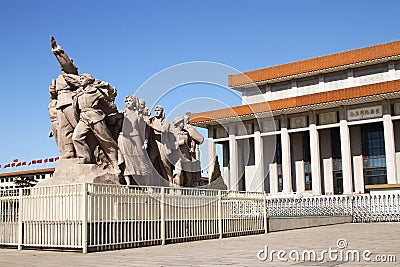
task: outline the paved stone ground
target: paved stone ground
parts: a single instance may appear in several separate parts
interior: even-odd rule
[[[248,236],[181,243],[158,246],[137,248],[113,251],[84,254],[73,252],[46,251],[6,249],[0,249],[0,266],[97,266],[208,266],[400,266],[400,223],[376,223],[354,224],[343,224],[303,229]],[[325,254],[326,261],[319,262],[315,261],[293,261],[283,262],[278,259],[276,253],[272,262],[268,259],[264,261],[259,260],[257,256],[258,251],[265,250],[266,245],[269,251],[274,250],[284,250],[288,253],[292,250],[297,250],[301,255],[304,250],[315,250],[318,258],[323,250],[335,249],[340,251],[357,250],[361,252],[368,250],[372,251],[372,255],[367,255],[372,260],[379,255],[394,255],[397,261],[388,263],[368,262],[361,257],[359,262],[350,261],[345,263],[343,260],[329,261],[329,254]],[[338,239],[346,239],[347,247],[341,250],[337,246]],[[296,252],[291,252],[294,258]],[[284,258],[289,259],[288,254]],[[333,259],[336,254],[332,254]]]

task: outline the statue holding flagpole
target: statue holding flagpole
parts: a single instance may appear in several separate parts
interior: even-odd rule
[[[132,95],[127,96],[125,100],[126,108],[120,112],[114,102],[117,95],[117,90],[107,82],[96,79],[89,73],[80,74],[72,59],[68,56],[62,47],[57,44],[55,38],[51,35],[50,40],[52,51],[59,64],[61,72],[49,85],[50,101],[48,108],[51,124],[50,136],[54,137],[60,152],[60,158],[56,163],[54,176],[39,183],[39,186],[60,184],[81,183],[131,184],[150,185],[193,186],[193,180],[199,180],[200,168],[198,145],[202,143],[204,138],[192,127],[188,124],[187,117],[177,117],[172,125],[166,121],[163,108],[159,106],[154,107],[154,115],[150,116],[151,112],[146,106],[145,100]]]

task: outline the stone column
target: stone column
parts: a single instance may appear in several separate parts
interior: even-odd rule
[[[324,180],[325,190],[325,195],[333,195],[334,193],[333,174],[333,163],[331,158],[325,158],[327,159],[323,159]]]
[[[320,154],[322,166],[321,176],[321,180],[323,179],[324,183],[323,192],[327,195],[334,195],[333,172],[332,152],[331,137],[331,132],[332,128],[327,129],[323,129],[319,131],[320,147]]]
[[[354,188],[354,192],[359,193],[364,193],[364,168],[363,164],[362,145],[362,140],[361,126],[357,125],[356,125],[351,128],[350,132],[351,136],[350,138],[351,146],[351,151],[353,162],[353,170]]]
[[[361,155],[355,155],[354,157],[353,155],[353,159],[354,179],[354,191],[357,193],[365,193],[364,187],[364,183],[363,156]]]
[[[396,171],[397,183],[400,183],[400,135],[399,137],[400,130],[400,122],[398,121],[394,121],[396,122],[393,122],[394,133],[395,141],[395,148],[396,166]],[[398,137],[396,137],[397,135]]]
[[[208,171],[209,177],[211,180],[212,173],[214,169],[215,162],[216,156],[216,146],[212,137],[210,137],[207,139],[208,151]]]
[[[239,188],[238,165],[238,146],[236,138],[234,129],[234,125],[232,125],[231,127],[230,125],[229,138],[229,162],[230,184],[228,189],[231,190],[238,190]]]
[[[351,158],[350,135],[349,130],[348,123],[346,119],[346,112],[345,108],[341,108],[339,113],[340,117],[340,134],[341,146],[342,162],[343,184],[343,194],[352,194],[352,171]]]
[[[296,193],[299,194],[304,193],[305,189],[305,180],[304,165],[304,161],[302,160],[300,160],[295,162],[295,170],[296,176],[295,174],[296,180]]]
[[[316,116],[315,112],[311,112],[309,118],[310,116],[310,123],[309,127],[310,135],[310,149],[311,161],[312,183],[312,190],[315,195],[321,195],[321,176],[320,157],[319,136],[316,124]]]
[[[222,163],[223,169],[223,179],[228,188],[230,188],[230,165],[229,167],[230,161],[230,157],[229,150],[230,152],[229,145],[229,141],[223,143],[222,151],[223,155],[223,159]]]
[[[258,192],[263,192],[264,190],[264,182],[265,178],[264,169],[263,145],[263,140],[261,136],[260,130],[256,130],[254,134],[254,140],[255,166],[256,170],[255,175],[253,182],[254,186],[255,185],[257,193]]]
[[[291,156],[291,166],[294,171],[293,173],[295,182],[295,191],[299,194],[304,192],[305,188],[305,175],[304,164],[303,133],[301,132],[296,132],[291,134],[290,134]]]
[[[269,165],[269,170],[270,188],[270,193],[273,194],[277,194],[279,190],[278,189],[278,170],[277,163],[272,163],[270,164]]]
[[[292,185],[291,168],[290,147],[290,138],[287,127],[288,127],[287,123],[287,119],[286,115],[283,115],[281,119],[281,137],[282,159],[282,165],[283,187],[283,191],[285,194],[292,193]]]
[[[397,184],[396,169],[396,159],[395,148],[394,129],[393,124],[390,113],[390,104],[388,100],[383,103],[384,110],[383,121],[384,134],[385,152],[386,159],[387,179],[387,184]]]

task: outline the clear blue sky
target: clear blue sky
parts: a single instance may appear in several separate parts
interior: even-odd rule
[[[0,68],[1,98],[0,113],[2,123],[0,141],[0,164],[10,163],[15,157],[23,161],[59,156],[54,140],[47,138],[50,127],[47,111],[49,83],[59,74],[59,66],[51,52],[49,36],[54,35],[57,41],[74,60],[81,73],[86,72],[93,74],[97,78],[107,81],[118,89],[117,105],[121,110],[124,96],[135,92],[147,79],[166,68],[182,63],[194,61],[210,61],[225,64],[241,71],[247,71],[343,51],[394,41],[400,39],[399,1],[394,0],[370,1],[349,0],[321,1],[265,1],[135,1],[109,0],[36,1],[6,0],[0,4]],[[240,105],[240,99],[216,86],[204,85],[181,86],[172,94],[160,100],[168,113],[186,99],[201,97],[219,100],[225,105]],[[189,105],[187,111],[194,112],[209,109],[207,105]]]

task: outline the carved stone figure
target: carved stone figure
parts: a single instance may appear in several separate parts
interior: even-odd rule
[[[200,145],[204,142],[204,138],[193,126],[189,124],[189,116],[184,116],[184,128],[189,134],[190,135],[192,144],[190,145],[191,149],[191,159],[194,160],[200,160]]]
[[[184,117],[177,117],[174,119],[172,132],[173,132],[176,138],[176,143],[177,149],[173,153],[174,157],[171,157],[175,166],[174,173],[174,184],[176,185],[190,187],[192,183],[192,175],[191,168],[192,170],[191,161],[191,152],[190,154],[191,148],[190,149],[191,142],[191,138],[187,130],[184,129]]]
[[[117,95],[116,89],[106,82],[96,80],[89,74],[78,74],[78,69],[62,48],[56,44],[55,38],[51,36],[52,52],[60,64],[61,74],[49,85],[50,101],[48,108],[52,129],[50,134],[54,137],[60,151],[60,159],[56,164],[54,175],[51,179],[41,182],[41,186],[48,185],[80,182],[107,183],[115,184],[121,182],[121,168],[126,184],[155,185],[162,185],[191,186],[193,178],[200,172],[199,153],[198,146],[205,140],[193,127],[188,124],[187,118],[181,117],[175,118],[173,126],[166,120],[163,107],[157,105],[154,109],[154,116],[150,117],[150,111],[146,106],[145,100],[132,95],[125,97],[125,109],[120,113],[114,101]]]
[[[139,126],[141,130],[142,139],[144,140],[146,139],[145,134],[145,132],[146,126],[149,121],[150,115],[150,111],[146,106],[145,100],[143,99],[139,99],[137,105],[138,116],[142,118],[139,121]]]
[[[123,116],[122,130],[120,134],[119,133],[118,144],[122,157],[119,162],[124,162],[123,174],[127,185],[132,184],[131,177],[136,183],[143,184],[145,177],[150,174],[150,166],[148,162],[146,152],[144,148],[144,140],[141,132],[144,132],[144,127],[145,123],[136,109],[137,97],[129,94],[125,99],[125,108],[123,112],[124,118]]]
[[[144,145],[147,150],[148,155],[153,166],[160,175],[167,180],[172,184],[173,182],[173,178],[171,162],[169,161],[168,156],[171,152],[172,143],[170,129],[170,124],[165,119],[164,110],[162,106],[156,106],[154,109],[154,116],[150,118],[146,128],[146,137]]]
[[[200,145],[204,142],[204,138],[203,135],[198,132],[193,126],[189,124],[189,118],[188,116],[184,116],[184,128],[189,134],[191,142],[190,147],[190,152],[192,164],[191,165],[191,176],[192,182],[199,183],[201,178],[201,173],[200,152]]]
[[[92,163],[92,158],[91,151],[86,139],[89,133],[93,134],[102,150],[105,154],[112,166],[115,174],[120,174],[120,170],[118,164],[118,146],[106,124],[104,111],[98,108],[98,104],[100,100],[115,97],[117,91],[107,83],[102,82],[102,83],[95,84],[95,79],[89,74],[83,74],[79,76],[81,87],[78,89],[76,97],[76,109],[79,116],[79,121],[73,133],[73,142],[76,152],[77,157],[81,163]],[[70,77],[67,73],[65,77]]]
[[[60,147],[59,142],[58,131],[59,133],[59,124],[57,118],[57,108],[56,110],[57,102],[57,95],[55,83],[55,80],[53,80],[51,85],[49,86],[50,100],[48,107],[48,113],[50,118],[51,126],[51,130],[49,134],[49,137],[54,137],[56,143],[58,147]]]
[[[72,138],[73,131],[77,124],[77,119],[75,115],[73,105],[72,107],[73,97],[77,88],[76,86],[67,82],[61,73],[56,79],[55,84],[55,88],[57,95],[57,103],[56,107],[57,111],[57,120],[59,124],[58,138],[58,142],[60,153],[60,157],[66,159],[75,157],[75,153]],[[61,70],[65,73],[77,75],[78,71],[71,58],[70,59],[61,46],[57,45],[55,39],[51,35],[50,39],[52,48],[52,52],[56,57],[60,65]]]
[[[138,110],[139,114],[142,114],[145,120],[146,122],[150,116],[151,111],[150,113],[150,111],[148,107],[147,109],[146,104],[144,99],[139,99],[138,106]]]

